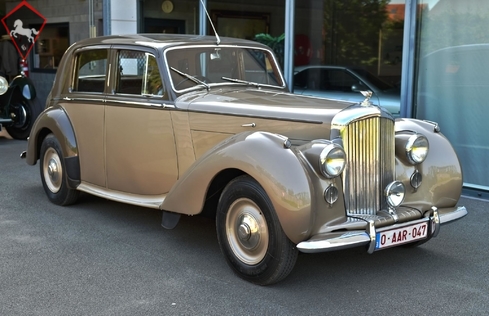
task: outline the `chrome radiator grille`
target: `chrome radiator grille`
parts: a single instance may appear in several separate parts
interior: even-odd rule
[[[353,122],[343,128],[341,136],[347,157],[347,166],[343,174],[343,184],[345,192],[345,202],[348,215],[363,214],[375,215],[377,211],[386,208],[385,200],[383,197],[383,192],[386,186],[394,179],[395,165],[395,147],[394,122],[390,119],[379,117],[372,117]]]

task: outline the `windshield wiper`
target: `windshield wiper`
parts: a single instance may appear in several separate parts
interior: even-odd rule
[[[183,76],[195,83],[201,85],[203,85],[208,91],[210,90],[210,86],[206,83],[200,80],[193,76],[183,72],[173,67],[170,67],[170,69]]]
[[[221,77],[221,79],[232,82],[245,84],[248,85],[252,86],[261,87],[266,86],[264,85],[259,83],[242,80],[233,78],[225,77]]]

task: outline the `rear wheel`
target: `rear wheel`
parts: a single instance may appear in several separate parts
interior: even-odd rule
[[[223,191],[219,202],[216,220],[217,234],[220,247],[229,265],[237,275],[246,280],[259,285],[268,285],[278,282],[286,277],[292,270],[297,259],[298,251],[282,230],[273,206],[265,191],[255,180],[248,176],[241,176],[230,182]]]
[[[45,191],[50,201],[55,204],[60,205],[69,205],[75,203],[79,195],[79,191],[68,187],[67,183],[64,160],[60,144],[53,134],[49,134],[42,142],[40,153],[40,171],[42,183]]]
[[[40,101],[37,97],[33,100],[27,100],[20,96],[13,96],[12,104],[11,102],[10,107],[10,115],[13,120],[13,125],[5,126],[10,136],[15,139],[25,140],[29,135],[35,120],[39,115],[42,111],[42,106]]]

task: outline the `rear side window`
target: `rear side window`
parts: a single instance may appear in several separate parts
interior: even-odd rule
[[[95,50],[83,51],[77,54],[75,66],[76,68],[73,87],[72,91],[103,93],[106,85],[107,75],[107,64],[108,50],[104,49],[93,49]]]
[[[117,83],[115,92],[121,94],[144,95],[162,96],[165,98],[167,97],[166,90],[163,84],[156,59],[153,55],[147,52],[132,50],[120,50],[118,54],[118,74]]]

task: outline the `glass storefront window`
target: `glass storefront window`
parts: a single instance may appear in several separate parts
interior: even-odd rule
[[[438,122],[444,135],[449,139],[456,151],[462,164],[465,186],[477,188],[489,189],[489,168],[487,162],[489,155],[489,143],[487,139],[489,128],[487,121],[489,117],[489,107],[486,101],[486,97],[489,86],[489,34],[487,30],[489,15],[489,1],[424,0],[419,2],[416,46],[417,48],[416,61],[414,109],[416,117]]]
[[[385,107],[395,115],[400,113],[400,87],[402,59],[403,33],[405,6],[404,1],[396,1],[380,0],[376,1],[307,0],[296,1],[294,51],[294,93],[310,95],[356,102],[364,100],[360,90],[370,90],[374,93],[372,99],[375,104]]]
[[[33,71],[46,72],[55,72],[65,51],[70,46],[69,35],[69,23],[58,23],[54,24],[46,24],[44,27],[35,44],[33,53],[31,51],[31,63]]]

